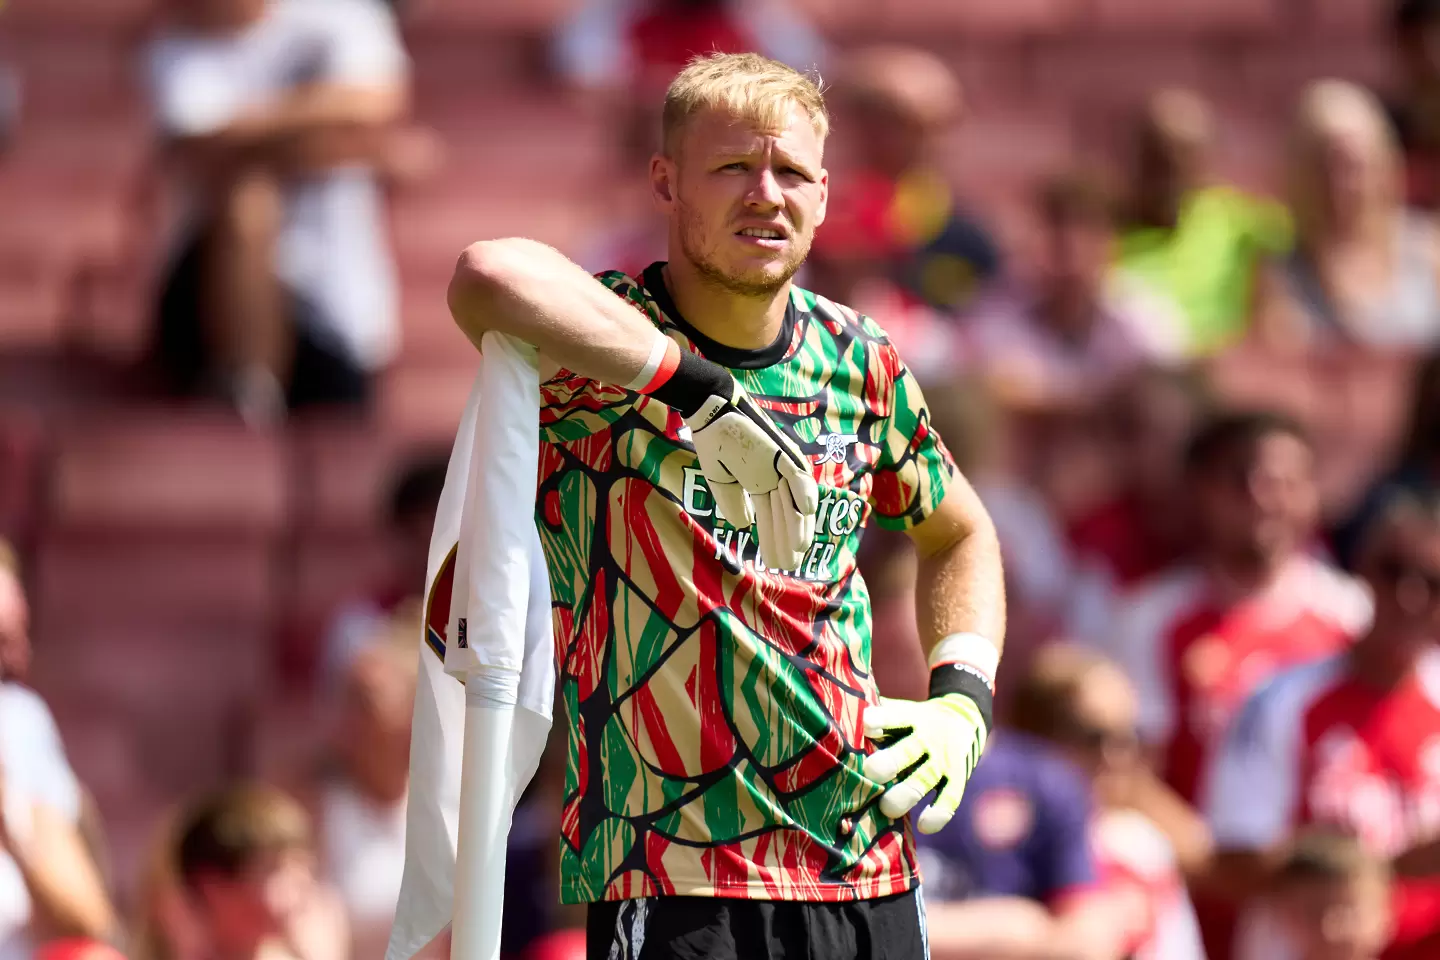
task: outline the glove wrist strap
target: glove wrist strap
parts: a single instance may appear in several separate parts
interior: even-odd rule
[[[658,372],[646,387],[637,391],[651,396],[675,410],[687,419],[695,415],[707,400],[717,395],[729,401],[734,391],[734,378],[725,368],[687,350],[683,350],[666,336],[665,341],[668,356],[674,357],[673,372],[662,378]],[[657,365],[662,371],[665,363]]]
[[[993,727],[993,697],[994,675],[998,667],[999,655],[994,644],[983,636],[965,633],[951,635],[942,640],[931,652],[929,658],[931,669],[928,695],[931,699],[954,693],[962,694],[975,702],[984,721],[987,735]]]

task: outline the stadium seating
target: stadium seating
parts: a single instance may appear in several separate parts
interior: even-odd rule
[[[326,611],[365,584],[384,555],[378,524],[391,469],[401,452],[450,443],[477,361],[444,312],[444,286],[458,250],[475,239],[523,233],[576,252],[609,214],[604,205],[614,184],[615,117],[589,111],[544,80],[544,37],[575,0],[411,0],[401,5],[414,66],[417,118],[441,131],[448,145],[445,169],[433,182],[395,194],[392,223],[402,277],[406,339],[396,365],[381,378],[374,425],[306,421],[284,438],[252,434],[223,419],[134,400],[74,360],[77,347],[115,363],[134,361],[143,345],[160,239],[137,217],[152,148],[140,91],[139,40],[159,0],[14,0],[0,11],[0,57],[24,77],[25,110],[14,148],[0,158],[0,527],[30,548],[36,626],[35,682],[51,697],[79,771],[101,801],[120,879],[132,879],[154,818],[179,792],[244,768],[283,766],[305,745],[286,734],[309,724],[304,700],[275,681],[309,675]],[[1145,91],[1162,82],[1197,86],[1218,104],[1223,170],[1250,186],[1275,186],[1274,155],[1294,93],[1310,77],[1333,74],[1383,84],[1387,67],[1377,3],[1362,0],[795,0],[840,45],[884,39],[925,43],[947,55],[967,88],[968,118],[947,142],[944,160],[968,201],[1006,236],[1019,228],[1031,180],[1077,158],[1115,153],[1120,125]]]

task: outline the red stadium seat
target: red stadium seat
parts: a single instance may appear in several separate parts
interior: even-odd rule
[[[14,0],[5,12],[9,29],[42,28],[77,33],[91,31],[97,33],[121,30],[134,31],[144,26],[160,7],[158,0]]]
[[[1281,48],[1250,51],[1238,60],[1237,78],[1252,99],[1276,106],[1288,117],[1298,95],[1307,82],[1324,78],[1336,78],[1350,80],[1379,89],[1386,89],[1394,75],[1393,58],[1384,44],[1371,42],[1328,43],[1321,45],[1314,41]]]
[[[289,447],[296,471],[294,515],[297,528],[306,531],[326,531],[353,534],[373,531],[382,518],[382,507],[392,467],[393,445],[373,424],[324,418],[296,422],[292,427]]]
[[[1286,3],[1282,0],[1166,0],[1160,3],[1149,0],[1093,0],[1090,10],[1095,24],[1102,29],[1135,33],[1148,33],[1159,30],[1183,34],[1216,32],[1233,33],[1277,33],[1286,26]]]
[[[516,31],[542,32],[554,28],[578,5],[576,0],[486,0],[482,4],[467,0],[411,0],[405,6],[404,16],[407,23],[422,29]]]
[[[478,356],[472,353],[467,355],[454,366],[440,367],[399,367],[385,374],[381,390],[380,421],[387,433],[420,444],[453,444],[458,422],[478,369]]]
[[[410,364],[445,363],[459,351],[474,350],[466,337],[456,326],[446,306],[444,285],[432,282],[423,284],[407,284],[404,289],[402,312],[404,323],[404,337],[402,345],[403,363]]]
[[[33,598],[38,627],[48,635],[96,623],[123,622],[130,618],[208,628],[219,621],[257,627],[267,622],[275,607],[274,549],[268,541],[136,533],[126,535],[44,534],[36,551]]]
[[[909,33],[918,30],[928,37],[950,32],[976,35],[1053,33],[1072,29],[1084,10],[1078,0],[1010,0],[1001,4],[990,0],[883,0],[883,15],[878,18],[884,30]]]
[[[244,428],[238,421],[217,413],[161,410],[132,412],[69,426],[61,432],[53,490],[53,520],[63,529],[121,529],[238,532],[257,539],[274,533],[285,520],[287,489],[281,454],[273,438]]]
[[[1313,29],[1339,37],[1344,37],[1353,40],[1360,37],[1384,42],[1388,29],[1388,17],[1389,5],[1378,4],[1371,0],[1309,0],[1308,20]]]
[[[1032,62],[1031,85],[1037,96],[1045,96],[1067,112],[1075,107],[1095,104],[1136,106],[1157,86],[1172,85],[1191,87],[1210,92],[1226,88],[1222,66],[1215,63],[1195,43],[1106,37],[1075,37],[1052,41],[1041,40]],[[1060,163],[1064,158],[1058,154],[1052,159]]]

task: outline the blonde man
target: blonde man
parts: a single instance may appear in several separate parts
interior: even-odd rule
[[[829,117],[812,79],[755,54],[696,59],[673,80],[663,109],[663,150],[650,161],[653,203],[668,220],[669,259],[636,275],[589,275],[551,248],[519,238],[477,243],[461,256],[449,296],[454,319],[477,346],[487,329],[506,333],[536,346],[542,361],[542,459],[537,511],[552,586],[568,727],[568,772],[562,821],[561,898],[590,905],[587,939],[591,957],[731,957],[922,958],[927,950],[908,812],[924,795],[938,793],[917,826],[931,832],[951,817],[985,741],[1005,620],[1001,566],[993,525],[936,435],[912,375],[873,321],[791,284],[825,215],[829,181],[822,162]],[[908,531],[918,545],[920,633],[933,667],[929,700],[881,701],[870,672],[870,604],[854,563],[861,532],[872,516],[884,526]]]

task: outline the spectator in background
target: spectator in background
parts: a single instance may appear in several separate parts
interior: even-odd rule
[[[1392,873],[1386,861],[1368,852],[1356,837],[1332,830],[1311,828],[1297,835],[1279,871],[1267,904],[1275,913],[1284,954],[1297,960],[1378,960],[1390,936],[1392,917]]]
[[[1075,569],[1059,522],[1042,494],[1024,479],[1012,417],[978,378],[940,383],[926,389],[933,426],[947,441],[959,473],[969,479],[993,520],[1006,559],[1005,578],[1009,604],[1006,655],[1000,667],[1002,677],[1024,672],[1032,649],[1055,633],[1062,619]],[[909,644],[919,651],[920,639],[915,633],[913,597],[908,596],[895,613],[898,620],[906,618],[905,633],[909,640],[896,643],[897,648]],[[1003,680],[997,684],[997,699],[1006,697],[1010,684]],[[897,642],[888,630],[883,643]]]
[[[1165,781],[1188,803],[1196,804],[1203,793],[1205,769],[1235,711],[1256,687],[1284,667],[1343,649],[1368,623],[1369,601],[1362,587],[1308,553],[1317,511],[1314,455],[1300,427],[1281,416],[1242,413],[1219,416],[1200,428],[1187,451],[1184,497],[1175,508],[1193,518],[1194,555],[1126,595],[1107,647],[1141,694],[1140,734]],[[1228,907],[1196,897],[1211,960],[1225,960],[1234,919]]]
[[[1440,34],[1440,3],[1435,0],[1396,0],[1393,7],[1392,28],[1402,88],[1389,109],[1404,154],[1406,199],[1411,205],[1432,210],[1440,205],[1440,59],[1435,53],[1437,38]]]
[[[57,936],[107,937],[114,932],[115,919],[100,873],[81,836],[82,792],[68,761],[53,717],[41,697],[17,680],[29,663],[28,608],[21,585],[18,563],[9,546],[0,541],[0,686],[0,960],[28,960],[36,944]]]
[[[909,47],[887,46],[859,50],[846,63],[837,85],[838,124],[855,152],[858,169],[847,175],[845,189],[832,194],[825,227],[817,233],[813,255],[823,263],[827,255],[826,245],[831,236],[845,243],[859,234],[871,237],[893,283],[933,309],[951,313],[964,309],[987,282],[1000,273],[1001,255],[987,231],[958,210],[951,184],[937,168],[938,139],[962,118],[963,98],[959,83],[944,62],[929,52]],[[882,317],[882,324],[903,345],[906,334],[892,321]]]
[[[1440,242],[1433,224],[1401,206],[1398,155],[1379,102],[1360,88],[1336,81],[1321,81],[1306,89],[1292,138],[1290,185],[1297,231],[1296,249],[1285,258],[1273,258],[1260,275],[1252,334],[1246,342],[1210,363],[1212,377],[1226,394],[1244,403],[1285,410],[1306,425],[1320,455],[1322,511],[1331,523],[1350,513],[1397,448],[1413,354],[1440,340]]]
[[[382,955],[394,917],[404,865],[406,813],[411,728],[417,673],[414,631],[400,631],[390,637],[378,637],[351,660],[332,712],[327,763],[305,793],[317,826],[320,873],[334,887],[350,918],[355,957]]]
[[[160,296],[153,352],[170,386],[183,394],[216,394],[253,423],[272,422],[289,406],[364,403],[371,374],[392,356],[398,337],[395,271],[384,231],[379,173],[409,146],[396,126],[407,107],[407,64],[392,12],[376,0],[201,0],[171,3],[166,25],[147,51],[153,106],[186,207],[176,255]]]
[[[328,687],[347,674],[354,658],[378,638],[398,634],[413,638],[418,635],[423,615],[423,590],[436,511],[444,487],[449,452],[418,457],[402,465],[389,499],[385,551],[388,569],[365,596],[355,598],[338,610],[326,632],[322,657],[322,684]]]
[[[1400,160],[1393,134],[1379,101],[1359,86],[1329,79],[1311,85],[1303,94],[1290,149],[1290,200],[1296,228],[1295,248],[1288,256],[1271,264],[1260,286],[1254,330],[1260,338],[1281,349],[1331,343],[1390,350],[1424,348],[1440,342],[1440,239],[1432,223],[1403,207]]]
[[[198,801],[181,820],[175,851],[179,879],[201,929],[210,956],[236,960],[344,960],[350,956],[346,916],[338,897],[316,879],[315,846],[309,819],[299,802],[277,789],[260,786],[230,787]]]
[[[1085,648],[1069,645],[1051,645],[1041,651],[1013,694],[1010,727],[1059,747],[1086,777],[1097,808],[1088,827],[1092,851],[1096,858],[1099,887],[1111,896],[1111,916],[1121,923],[1122,955],[1133,960],[1202,960],[1204,953],[1181,867],[1193,869],[1209,860],[1210,833],[1198,816],[1165,787],[1143,763],[1135,730],[1140,706],[1134,689],[1117,666]]]
[[[1108,434],[1115,481],[1114,494],[1073,520],[1067,528],[1069,547],[1075,559],[1064,632],[1072,638],[1101,643],[1111,634],[1121,596],[1180,560],[1190,546],[1186,512],[1179,508],[1183,483],[1185,447],[1201,421],[1207,417],[1212,403],[1203,380],[1191,371],[1147,366],[1124,379],[1108,396],[1095,417]]]
[[[1386,957],[1433,957],[1440,944],[1440,859],[1434,799],[1440,790],[1440,654],[1440,497],[1400,494],[1390,502],[1366,538],[1358,565],[1375,598],[1372,627],[1346,652],[1282,672],[1249,700],[1216,759],[1206,806],[1219,850],[1213,887],[1237,899],[1264,891],[1285,859],[1290,836],[1297,827],[1320,823],[1352,833],[1375,855],[1394,859],[1402,878],[1396,886],[1394,939]],[[1273,931],[1258,925],[1246,931],[1240,960],[1286,960],[1273,940]]]
[[[1421,367],[1416,378],[1405,443],[1392,469],[1367,494],[1355,513],[1340,526],[1334,538],[1337,555],[1341,563],[1349,569],[1353,566],[1360,536],[1368,529],[1378,511],[1397,489],[1425,493],[1440,490],[1440,351],[1431,355]]]
[[[1135,918],[1119,899],[1102,890],[1091,844],[1092,805],[1090,784],[1059,748],[1030,732],[1049,725],[1025,712],[1029,708],[1060,709],[1049,697],[1029,697],[1022,681],[1011,708],[1014,724],[998,728],[968,785],[957,816],[937,834],[917,836],[917,850],[925,878],[928,925],[932,945],[949,943],[957,951],[985,932],[984,909],[995,899],[1002,906],[1012,897],[1044,904],[1050,913],[1034,955],[1096,960],[1123,957],[1127,927]],[[936,946],[936,956],[947,956],[947,950]],[[1004,950],[977,956],[1004,956]]]
[[[1134,284],[1171,300],[1185,326],[1190,351],[1205,356],[1235,341],[1244,333],[1249,314],[1255,273],[1261,257],[1280,254],[1290,247],[1290,226],[1282,208],[1211,181],[1209,167],[1215,125],[1209,106],[1196,92],[1169,88],[1152,95],[1135,130],[1135,184],[1119,246],[1118,263],[1126,284]]]
[[[1017,278],[979,301],[965,320],[968,360],[988,379],[1001,402],[1021,413],[1085,410],[1122,378],[1148,361],[1177,361],[1184,352],[1183,332],[1165,300],[1148,307],[1141,299],[1121,296],[1110,282],[1116,210],[1105,183],[1097,177],[1080,174],[1052,179],[1041,187],[1036,198],[1044,233],[1037,273],[1028,283]]]
[[[823,42],[810,25],[783,0],[587,0],[569,18],[556,36],[554,56],[560,75],[576,88],[629,98],[655,99],[692,57],[714,53],[758,52],[803,71],[820,68],[824,55]]]

